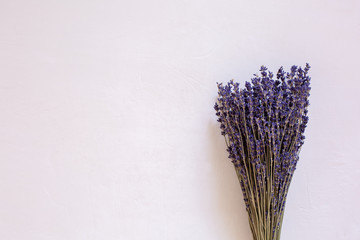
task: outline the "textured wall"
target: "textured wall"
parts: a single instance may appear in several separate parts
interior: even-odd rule
[[[307,137],[289,193],[282,233],[283,239],[301,240],[306,239],[360,239],[360,209],[358,205],[360,194],[359,120],[360,114],[359,81],[360,4],[357,0],[333,1],[208,1],[202,0],[180,1],[99,1],[4,1],[0,5],[0,240],[88,239],[123,240],[226,240],[251,239],[240,188],[233,168],[226,158],[225,144],[220,132],[213,108],[217,90],[215,82],[224,82],[233,78],[243,84],[263,63],[275,72],[282,64],[286,70],[293,64],[304,66],[305,62],[311,63],[312,90]]]

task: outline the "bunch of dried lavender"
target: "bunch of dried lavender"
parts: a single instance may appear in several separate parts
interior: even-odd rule
[[[239,88],[239,84],[232,80],[225,85],[218,83],[218,98],[214,107],[220,123],[221,133],[225,138],[229,157],[234,165],[242,190],[250,225],[254,240],[279,240],[280,236],[285,204],[288,191],[299,157],[299,153],[305,139],[304,132],[308,122],[307,109],[309,105],[310,79],[307,72],[311,68],[307,63],[305,68],[293,66],[290,72],[286,73],[281,66],[274,80],[272,72],[268,71],[263,65],[260,70],[260,75],[255,74],[250,82],[246,82],[244,90]]]

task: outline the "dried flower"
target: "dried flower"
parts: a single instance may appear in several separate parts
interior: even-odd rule
[[[246,207],[249,217],[249,223],[255,240],[279,240],[287,193],[299,158],[299,153],[305,138],[304,133],[308,122],[307,109],[309,105],[310,79],[308,73],[311,66],[307,63],[305,69],[293,65],[287,74],[281,66],[276,75],[276,79],[272,79],[275,75],[264,66],[261,66],[259,75],[255,74],[250,83],[246,81],[244,90],[239,88],[239,84],[232,80],[225,85],[218,83],[218,98],[214,108],[220,124],[221,133],[225,138],[228,153],[237,173],[243,194]]]

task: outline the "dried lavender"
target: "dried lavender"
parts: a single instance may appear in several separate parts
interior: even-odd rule
[[[278,70],[275,80],[273,73],[263,66],[260,69],[260,74],[255,74],[250,82],[246,82],[244,90],[239,88],[239,84],[232,80],[225,85],[218,83],[218,99],[214,106],[222,134],[225,138],[229,157],[234,165],[242,190],[250,225],[254,240],[280,240],[280,235],[287,193],[299,158],[299,153],[305,138],[304,133],[308,120],[308,113],[310,85],[310,78],[308,74],[310,67],[307,63],[305,68],[292,66],[290,72],[284,72],[282,67]]]

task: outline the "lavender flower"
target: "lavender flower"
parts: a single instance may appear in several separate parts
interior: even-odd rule
[[[239,88],[239,84],[232,80],[225,85],[218,83],[218,98],[214,108],[220,124],[221,133],[225,138],[229,157],[234,165],[242,190],[246,207],[249,217],[249,224],[255,240],[279,240],[287,193],[299,158],[299,153],[305,138],[304,134],[308,121],[308,113],[310,85],[310,78],[308,74],[310,67],[307,63],[305,69],[293,65],[289,72],[284,72],[282,66],[278,71],[274,80],[274,74],[264,66],[260,66],[260,74],[255,74],[250,83],[246,81],[244,90]]]

